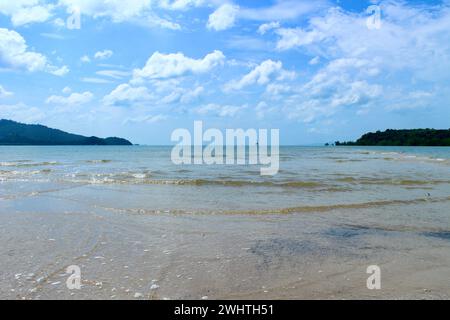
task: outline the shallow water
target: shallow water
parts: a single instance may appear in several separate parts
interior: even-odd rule
[[[450,285],[447,280],[450,269],[450,148],[346,147],[281,147],[280,152],[280,173],[273,177],[260,175],[260,166],[177,166],[170,163],[170,147],[0,147],[0,191],[1,259],[0,298],[102,298],[106,299],[133,298],[135,293],[141,293],[144,298],[279,298],[447,298],[450,294]],[[372,264],[380,265],[384,274],[383,291],[371,291],[366,288],[366,267]],[[82,269],[83,289],[73,291],[65,288],[65,267],[78,264]]]
[[[176,166],[170,160],[170,147],[2,147],[0,155],[1,198],[14,198],[45,193],[50,195],[55,193],[66,194],[75,199],[104,207],[144,212],[171,211],[179,213],[200,212],[205,213],[230,212],[234,213],[263,212],[281,213],[285,210],[292,211],[302,208],[348,207],[353,205],[370,206],[399,201],[412,202],[428,199],[447,201],[450,179],[450,148],[324,148],[284,147],[280,153],[280,172],[274,176],[261,176],[258,165],[248,166],[231,165],[227,166],[190,165]],[[123,192],[130,193],[124,200]]]

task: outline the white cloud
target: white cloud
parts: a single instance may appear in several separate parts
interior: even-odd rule
[[[51,16],[51,12],[54,6],[50,4],[44,4],[45,1],[37,0],[16,0],[12,1],[6,0],[0,1],[0,13],[11,17],[11,21],[14,26],[19,26],[31,23],[44,22],[48,20]]]
[[[103,103],[106,105],[114,105],[127,104],[135,102],[144,101],[153,98],[146,87],[132,87],[128,84],[122,84],[117,86],[114,90],[103,98]]]
[[[187,57],[182,53],[168,54],[164,54],[156,52],[149,58],[143,69],[134,69],[133,76],[134,80],[145,79],[161,79],[181,76],[187,73],[192,73],[196,74],[205,73],[217,66],[223,64],[225,57],[222,52],[217,50],[207,55],[202,59],[194,59]]]
[[[88,83],[99,84],[107,84],[112,83],[114,82],[106,79],[105,79],[93,77],[84,77],[80,79],[82,80],[81,81]]]
[[[221,105],[213,103],[198,107],[194,109],[194,112],[200,115],[211,115],[219,117],[234,117],[240,112],[246,108],[247,108],[247,105],[240,106],[228,105]]]
[[[280,95],[280,94],[289,92],[292,90],[291,86],[285,84],[277,83],[270,83],[266,88],[266,92],[271,95],[272,98]]]
[[[0,60],[8,66],[14,68],[20,68],[25,69],[31,72],[40,71],[45,71],[60,76],[65,74],[70,70],[65,66],[58,68],[49,63],[47,57],[40,53],[29,51],[24,38],[18,33],[16,31],[0,28]]]
[[[1,84],[0,87],[0,99],[12,96],[13,94],[14,93],[7,91]]]
[[[242,8],[240,11],[239,16],[245,19],[261,21],[270,21],[276,20],[280,21],[285,20],[293,20],[324,8],[328,5],[326,0],[316,0],[312,1],[308,0],[284,0],[282,1],[278,1],[273,5],[268,7],[248,8]]]
[[[53,20],[53,23],[56,27],[61,28],[65,27],[66,26],[66,22],[61,18],[57,18]]]
[[[315,65],[319,63],[320,62],[320,58],[321,57],[317,56],[313,58],[309,61],[310,66],[311,65]]]
[[[113,56],[113,51],[109,50],[102,50],[104,51],[99,51],[95,53],[94,58],[96,59],[105,60],[103,59],[108,59]]]
[[[207,27],[214,30],[219,31],[225,30],[230,28],[234,26],[237,14],[238,14],[239,10],[238,6],[226,3],[221,6],[209,16]]]
[[[84,63],[88,63],[92,61],[91,60],[88,55],[85,55],[81,57],[80,60],[80,61]]]
[[[293,78],[295,74],[287,71],[283,69],[283,66],[281,61],[266,60],[259,65],[254,68],[254,69],[237,81],[232,81],[225,85],[225,90],[239,90],[245,87],[256,84],[261,85],[265,85],[269,83],[272,79],[283,80],[287,78]]]
[[[269,31],[274,29],[278,29],[280,27],[280,23],[278,22],[269,22],[271,23],[267,23],[260,25],[260,27],[258,29],[258,33],[262,35],[263,35]]]
[[[28,106],[22,103],[12,105],[0,105],[0,119],[9,119],[26,123],[35,123],[40,121],[46,117],[45,113],[40,110],[39,108],[33,107]]]
[[[437,10],[430,10],[423,6],[408,6],[401,2],[393,2],[389,1],[381,4],[383,15],[383,23],[380,29],[370,30],[366,25],[366,15],[347,12],[336,8],[328,10],[325,14],[310,19],[309,24],[304,28],[282,28],[275,31],[280,36],[276,48],[283,50],[301,47],[317,56],[327,59],[350,58],[356,58],[376,61],[378,66],[392,71],[401,69],[415,71],[417,76],[435,80],[449,75],[442,63],[450,68],[450,9],[449,5],[443,5]]]
[[[19,26],[31,23],[41,22],[45,22],[49,19],[51,15],[48,7],[38,6],[33,7],[24,8],[13,15],[11,19],[14,26]]]
[[[71,70],[66,66],[65,66],[58,68],[54,66],[48,66],[47,68],[48,72],[56,76],[63,76],[69,72]]]
[[[307,45],[323,40],[326,36],[322,32],[317,30],[313,30],[308,32],[303,30],[300,28],[282,28],[275,31],[280,37],[277,43],[277,49],[282,50],[287,50],[296,47]]]
[[[53,95],[47,98],[46,103],[49,104],[54,104],[64,106],[77,106],[85,104],[91,101],[93,97],[92,93],[88,91],[81,93],[71,93],[70,95],[66,97]]]
[[[264,101],[260,101],[255,108],[256,115],[258,119],[263,119],[269,114],[277,112],[279,113],[280,111],[279,109],[272,107],[271,107]]]
[[[30,51],[27,51],[27,46],[24,38],[18,33],[16,31],[0,28],[0,59],[11,67],[25,68],[29,71],[40,71],[46,68],[47,62],[47,58],[42,54]]]
[[[70,94],[72,91],[73,90],[69,87],[67,86],[63,88],[62,93],[66,94]]]
[[[96,72],[97,75],[108,77],[115,79],[122,79],[131,75],[131,72],[119,70],[101,70]]]
[[[159,6],[162,8],[170,10],[185,10],[191,7],[198,7],[205,4],[207,0],[159,0]]]
[[[445,100],[444,95],[436,97],[435,92],[444,92],[436,90],[430,93],[429,88],[437,83],[445,83],[450,80],[450,41],[450,5],[444,4],[434,6],[405,4],[405,2],[386,1],[381,3],[383,19],[381,28],[370,30],[366,24],[367,14],[350,12],[337,8],[331,9],[310,19],[304,28],[279,28],[274,31],[278,36],[277,49],[282,50],[300,48],[303,53],[310,54],[313,58],[308,62],[312,65],[320,63],[325,65],[313,75],[309,81],[296,87],[294,93],[288,92],[283,97],[283,110],[290,118],[305,122],[311,122],[324,117],[330,117],[345,109],[351,110],[362,117],[375,108],[388,110],[411,109],[441,105]]]
[[[131,1],[115,0],[59,0],[59,4],[66,6],[69,11],[73,8],[78,8],[81,13],[94,18],[110,18],[114,23],[131,22],[140,25],[152,27],[161,27],[176,30],[180,29],[179,25],[166,19],[160,17],[156,15],[152,7],[153,0],[135,0]]]
[[[369,79],[374,76],[371,72],[372,65],[370,61],[354,59],[338,59],[332,61],[314,75],[310,81],[298,88],[295,93],[284,98],[285,107],[283,109],[291,119],[296,119],[306,123],[311,122],[321,117],[328,117],[334,114],[343,108],[348,108],[355,107],[357,110],[372,104],[380,97],[383,92],[383,87],[378,84],[370,84]]]
[[[151,124],[163,121],[167,119],[167,116],[162,114],[157,114],[159,115],[148,115],[130,118],[125,119],[123,123],[126,124],[137,124],[146,123]]]
[[[195,88],[188,88],[190,89],[184,88],[170,88],[172,89],[169,94],[166,95],[160,99],[158,99],[158,102],[164,104],[168,104],[179,103],[186,104],[191,102],[198,98],[204,91],[204,88],[201,86],[199,86]]]
[[[187,103],[191,102],[200,96],[204,91],[204,87],[200,86],[199,86],[192,90],[189,90],[183,94],[180,98],[180,102],[183,103]]]
[[[78,8],[80,12],[84,15],[90,16],[94,18],[106,17],[110,18],[115,22],[123,22],[142,15],[147,11],[151,9],[151,0],[135,0],[131,1],[115,0],[110,0],[106,1],[102,0],[59,0],[60,4],[64,5],[68,8]]]

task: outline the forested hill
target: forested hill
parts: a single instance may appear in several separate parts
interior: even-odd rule
[[[125,139],[113,137],[104,139],[96,137],[87,137],[80,135],[72,134],[59,130],[40,125],[28,125],[9,120],[0,120],[0,145],[132,145],[132,143]]]
[[[450,130],[422,129],[400,130],[394,130],[390,129],[383,132],[378,131],[374,133],[369,133],[365,134],[355,142],[336,142],[335,145],[340,146],[350,145],[363,146],[450,146]]]

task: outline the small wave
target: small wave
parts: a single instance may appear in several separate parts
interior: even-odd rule
[[[100,164],[104,163],[108,163],[112,162],[112,160],[102,159],[100,160],[87,160],[84,162],[89,163],[96,164],[100,163]]]
[[[16,170],[10,171],[0,170],[0,176],[2,176],[4,178],[14,177],[21,176],[29,176],[41,174],[48,174],[52,172],[52,170],[50,169],[45,169],[41,170],[23,171],[21,171]]]
[[[188,180],[184,179],[176,180],[158,180],[146,179],[141,181],[142,183],[147,184],[175,185],[203,186],[209,186],[213,185],[220,186],[226,186],[237,187],[252,186],[275,187],[305,188],[312,188],[324,186],[322,184],[315,182],[292,181],[286,182],[255,181],[235,180],[216,180],[196,179]],[[120,182],[128,182],[123,180]]]
[[[241,180],[221,179],[223,180],[195,179],[152,179],[150,172],[145,172],[143,173],[133,173],[111,174],[102,175],[102,174],[91,175],[85,174],[68,175],[68,178],[73,182],[77,182],[97,184],[143,184],[156,185],[199,186],[219,186],[242,187],[248,186],[263,187],[301,188],[313,188],[328,187],[327,185],[313,181],[263,181]]]
[[[354,162],[362,162],[367,160],[357,159],[338,159],[340,160],[335,160],[336,163],[346,163],[351,162],[349,163]]]
[[[187,173],[191,172],[191,170],[185,169],[179,169],[175,171],[178,173]]]
[[[328,212],[338,210],[348,210],[363,209],[397,205],[411,205],[425,203],[445,202],[450,201],[450,195],[449,197],[437,198],[421,198],[406,200],[395,200],[375,201],[359,203],[353,203],[330,205],[304,206],[300,206],[284,208],[231,210],[215,210],[193,209],[189,210],[177,209],[162,210],[154,209],[135,209],[107,208],[103,207],[103,209],[119,212],[133,214],[147,214],[151,215],[160,214],[203,214],[244,215],[259,215],[282,214],[309,213]]]
[[[26,160],[22,160],[24,161],[5,162],[0,162],[0,167],[32,167],[43,166],[58,165],[61,164],[55,161],[42,162],[32,163],[33,162]]]
[[[346,177],[342,178],[338,178],[337,181],[345,183],[357,184],[368,185],[396,185],[409,186],[426,185],[449,184],[450,181],[446,180],[419,180],[397,179],[385,179],[365,178]]]

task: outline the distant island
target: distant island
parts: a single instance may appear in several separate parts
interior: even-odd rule
[[[383,132],[379,131],[372,133],[365,134],[355,142],[335,142],[335,146],[450,146],[450,130],[422,129],[400,130],[395,130],[389,129]]]
[[[81,135],[72,134],[56,129],[49,128],[42,125],[30,125],[2,119],[0,122],[0,145],[38,145],[42,146],[47,145],[55,146],[68,145],[133,145],[130,141],[121,138],[113,137],[103,139],[94,136],[90,137],[86,137]]]

